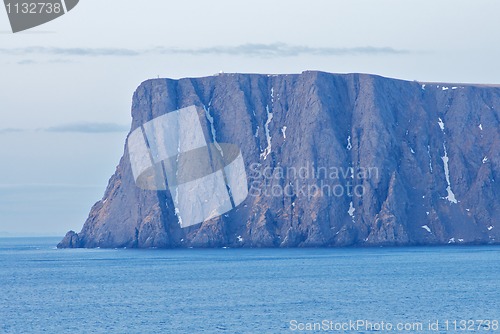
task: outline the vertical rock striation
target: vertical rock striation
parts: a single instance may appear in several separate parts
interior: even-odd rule
[[[437,84],[404,81],[363,74],[338,75],[319,72],[305,72],[298,75],[223,74],[211,77],[175,80],[165,79],[148,80],[140,85],[133,97],[131,131],[154,118],[177,109],[193,105],[197,107],[205,136],[208,142],[232,143],[239,146],[244,157],[251,193],[240,206],[220,217],[183,229],[178,224],[171,195],[168,191],[141,190],[134,183],[127,148],[101,200],[94,205],[80,233],[69,232],[58,247],[316,247],[443,244],[454,243],[498,243],[500,235],[500,88],[492,86]]]

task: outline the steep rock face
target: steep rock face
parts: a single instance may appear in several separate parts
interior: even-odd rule
[[[179,225],[170,191],[142,190],[136,186],[132,174],[127,147],[102,199],[94,205],[80,233],[69,232],[58,247],[315,247],[438,244],[457,243],[497,243],[500,236],[500,88],[491,86],[418,83],[360,74],[341,75],[318,72],[305,72],[299,75],[271,75],[227,74],[203,78],[174,80],[166,79],[149,80],[140,85],[133,97],[131,131],[158,116],[191,105],[197,106],[206,141],[213,141],[212,123],[207,114],[212,116],[216,141],[238,144],[244,157],[250,192],[246,200],[235,209],[217,218],[183,229]]]

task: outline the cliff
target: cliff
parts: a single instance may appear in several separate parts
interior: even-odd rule
[[[207,142],[232,143],[241,149],[247,175],[249,194],[241,204],[220,216],[192,226],[181,228],[175,208],[174,198],[169,190],[144,190],[137,186],[132,171],[127,143],[121,160],[105,191],[104,197],[93,206],[80,233],[69,232],[58,247],[270,247],[318,247],[471,243],[478,244],[497,243],[500,238],[500,88],[496,86],[410,82],[362,74],[341,75],[318,72],[305,72],[295,75],[224,74],[202,78],[148,80],[139,86],[133,96],[131,132],[157,117],[184,107],[195,106]]]

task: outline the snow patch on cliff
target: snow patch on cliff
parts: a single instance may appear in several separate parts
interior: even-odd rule
[[[349,149],[349,152],[352,148],[351,140],[351,136],[349,135],[347,139],[347,145],[346,147],[348,151]]]
[[[286,133],[287,127],[285,126],[283,126],[281,130],[283,135],[284,139],[286,139]]]
[[[348,213],[354,222],[354,216],[355,218],[354,214],[355,210],[356,210],[353,205],[353,203],[351,200],[349,208]]]
[[[430,228],[429,229],[428,225],[423,225],[420,227],[426,230],[426,231],[432,234],[432,232]]]
[[[441,118],[438,118],[438,124],[441,130],[444,131],[445,127],[444,123]]]

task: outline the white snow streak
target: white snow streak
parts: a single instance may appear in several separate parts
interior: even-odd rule
[[[351,150],[352,148],[351,140],[351,136],[348,136],[347,143],[347,150]]]
[[[180,226],[182,226],[183,222],[182,223],[182,218],[181,218],[179,209],[176,206],[175,208],[175,215],[177,216],[179,223]],[[179,193],[178,195],[178,187],[176,187],[175,196],[174,200],[176,205],[178,205],[179,201],[178,200]]]
[[[286,139],[286,133],[287,127],[285,126],[283,126],[281,130],[283,135],[284,139]]]
[[[443,155],[442,159],[444,166],[445,176],[447,184],[447,196],[445,197],[448,201],[452,203],[457,204],[458,202],[456,199],[456,197],[451,188],[450,178],[449,173],[449,164],[448,166],[449,160],[446,145],[447,144],[443,143],[444,153],[444,157]],[[438,123],[444,135],[444,133],[445,125],[441,118],[438,118]]]
[[[272,139],[270,135],[269,125],[273,118],[273,114],[269,110],[269,106],[266,106],[267,118],[267,120],[265,124],[265,131],[267,143],[267,146],[265,150],[261,153],[260,157],[264,160],[266,160],[267,156],[271,153],[271,139]]]
[[[427,146],[427,151],[429,159],[429,164],[430,172],[433,173],[432,160],[430,152],[430,145]]]
[[[457,204],[457,201],[455,195],[452,190],[451,187],[449,172],[449,164],[448,166],[449,159],[447,153],[446,145],[444,143],[443,146],[445,155],[442,158],[444,165],[445,176],[447,184],[447,194],[448,192],[446,199],[452,203]]]
[[[180,215],[180,212],[178,208],[179,200],[179,194],[178,187],[176,187],[175,190],[174,202],[175,204],[175,214],[178,218],[178,220],[181,227],[182,225],[182,219]],[[179,156],[181,151],[180,146],[180,140],[178,140],[178,144],[177,151],[178,153],[176,159],[177,164],[179,161]],[[176,171],[176,177],[178,174],[178,168]]]
[[[211,131],[213,142],[216,147],[222,156],[223,156],[223,152],[222,149],[218,143],[216,137],[216,132],[214,124],[214,119],[210,113],[210,104],[212,103],[209,103],[209,107],[207,109],[204,105],[204,108],[206,116],[210,123],[211,127]]]

